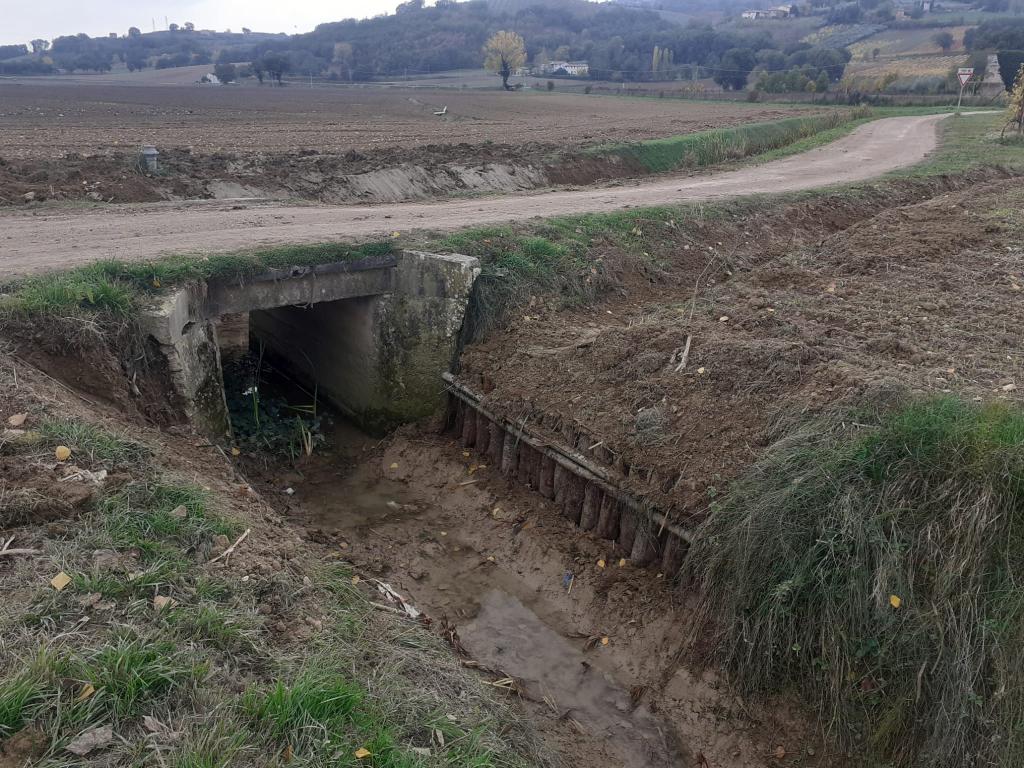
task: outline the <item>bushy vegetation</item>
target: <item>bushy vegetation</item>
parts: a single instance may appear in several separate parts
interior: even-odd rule
[[[964,32],[964,46],[969,50],[1024,50],[1024,19],[1018,19],[1001,18],[986,21]]]
[[[1004,403],[975,404],[950,397],[913,401],[876,413],[852,413],[803,425],[776,443],[713,510],[691,550],[690,568],[702,589],[701,628],[712,635],[706,646],[746,691],[780,691],[796,685],[815,703],[833,735],[896,765],[956,767],[980,763],[1007,768],[1018,765],[1024,750],[1024,659],[1018,651],[1024,635],[1024,536],[1024,410]]]

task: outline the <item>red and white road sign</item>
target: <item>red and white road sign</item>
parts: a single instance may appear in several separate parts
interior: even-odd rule
[[[974,73],[974,68],[958,68],[957,72],[957,76],[961,86],[962,87],[966,85],[968,81],[970,81]]]

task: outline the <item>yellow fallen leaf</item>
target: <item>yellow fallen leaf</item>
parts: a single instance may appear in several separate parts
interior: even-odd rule
[[[154,288],[160,288],[161,286],[161,282],[158,278],[154,277],[152,281],[152,284]]]
[[[72,580],[70,576],[62,571],[52,578],[50,583],[53,588],[58,591],[62,591]]]
[[[355,751],[354,756],[358,759],[364,759],[371,756],[372,754],[369,750],[364,747],[361,747]]]
[[[621,568],[626,566],[628,561],[624,558],[620,558],[620,559],[617,566]]]
[[[895,609],[899,609],[902,604],[902,600],[898,595],[892,594],[889,598],[890,605]]]
[[[359,576],[354,574],[351,578],[351,583],[354,585],[359,584],[361,580]]]
[[[463,457],[468,457],[470,456],[470,452],[468,451],[463,451],[462,453]]]
[[[55,452],[55,456],[58,461],[63,462],[67,460],[71,455],[71,450],[67,446],[61,445],[56,447]]]
[[[240,455],[241,452],[239,448],[235,447],[231,447],[231,455],[236,457]]]
[[[605,560],[600,558],[597,562],[597,566],[602,569],[605,568],[606,564]]]
[[[393,463],[389,466],[391,470],[395,470],[399,468],[399,467],[398,463]]]
[[[605,636],[601,638],[601,644],[602,646],[606,646],[610,643],[609,637]]]
[[[82,689],[78,696],[76,697],[75,702],[80,702],[85,700],[92,696],[95,692],[95,687],[91,684],[86,684]]]
[[[784,759],[787,753],[785,749],[782,745],[778,745],[775,749],[774,753],[774,757],[778,760]]]

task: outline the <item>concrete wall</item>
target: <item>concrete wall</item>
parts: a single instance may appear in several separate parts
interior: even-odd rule
[[[442,256],[406,250],[397,258],[389,291],[376,296],[353,298],[296,307],[284,307],[252,313],[251,329],[273,359],[286,362],[292,371],[308,382],[318,384],[320,392],[369,431],[380,432],[433,413],[443,405],[444,386],[440,376],[451,367],[472,284],[479,271],[476,260],[465,256]]]
[[[219,347],[214,323],[196,315],[195,307],[200,304],[205,293],[202,285],[176,292],[152,307],[140,319],[141,328],[156,342],[159,352],[165,357],[170,376],[169,387],[184,403],[186,418],[205,433],[217,438],[230,435],[230,424],[225,397]]]
[[[157,341],[172,371],[172,387],[188,402],[188,417],[206,433],[221,435],[228,429],[215,321],[223,314],[250,312],[250,327],[269,355],[288,365],[294,374],[318,386],[320,392],[369,431],[379,431],[429,415],[444,406],[442,374],[451,368],[472,285],[479,273],[478,261],[472,257],[407,251],[367,261],[277,272],[238,283],[200,285],[181,291],[152,308],[144,324]]]

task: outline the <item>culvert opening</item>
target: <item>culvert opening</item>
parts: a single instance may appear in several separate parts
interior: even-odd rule
[[[216,319],[216,324],[225,397],[234,447],[267,470],[284,461],[296,465],[318,453],[326,453],[337,466],[348,466],[371,439],[343,398],[349,391],[360,388],[359,370],[350,363],[354,355],[364,354],[359,341],[367,329],[359,321],[366,312],[365,300],[348,299],[305,307],[285,307],[229,314]],[[326,324],[339,331],[326,340],[316,331]],[[337,355],[332,366],[324,366],[323,346]],[[346,351],[339,339],[352,342]]]

